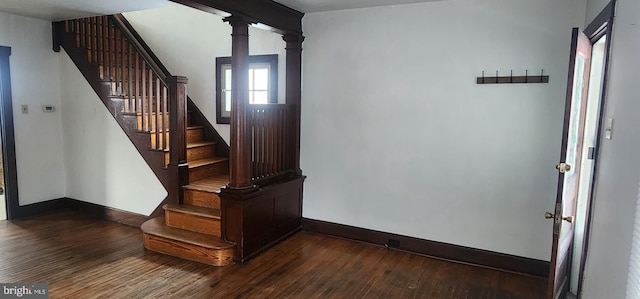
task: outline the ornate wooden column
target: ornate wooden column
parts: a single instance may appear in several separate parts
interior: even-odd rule
[[[294,134],[293,155],[290,157],[298,175],[302,174],[300,167],[300,133],[301,111],[301,87],[302,43],[304,40],[304,36],[297,34],[283,34],[283,39],[286,43],[286,100],[287,104],[295,105],[295,112],[293,128],[294,128]]]
[[[231,111],[230,162],[230,182],[227,189],[248,189],[253,187],[251,180],[251,138],[249,130],[249,119],[247,115],[247,107],[249,104],[248,95],[249,45],[249,40],[248,27],[251,22],[242,17],[232,16],[225,19],[232,27],[232,102]]]

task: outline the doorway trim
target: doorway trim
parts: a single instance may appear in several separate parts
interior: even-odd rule
[[[0,127],[2,139],[2,149],[5,183],[5,192],[7,216],[8,220],[19,218],[20,214],[18,195],[17,172],[16,156],[12,98],[10,68],[9,58],[11,54],[11,47],[0,46],[0,86],[1,98],[0,111]]]
[[[601,84],[602,86],[599,101],[597,131],[595,143],[594,162],[593,171],[589,189],[589,195],[587,203],[587,217],[584,232],[584,237],[582,255],[580,258],[580,271],[578,278],[577,298],[581,298],[586,260],[588,253],[593,213],[593,201],[595,197],[596,183],[600,164],[599,160],[602,141],[602,132],[604,125],[603,119],[604,119],[608,83],[611,46],[616,0],[611,0],[606,6],[585,29],[584,32],[590,40],[592,44],[596,42],[605,35],[606,37],[604,58],[603,75]]]

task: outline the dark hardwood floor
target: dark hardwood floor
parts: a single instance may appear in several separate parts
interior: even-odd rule
[[[547,280],[443,261],[347,240],[304,232],[299,233],[244,265],[237,264],[219,268],[180,259],[145,250],[142,246],[142,235],[139,229],[111,222],[91,218],[69,211],[60,211],[26,220],[0,222],[0,282],[49,282],[50,298],[330,298],[543,298]]]

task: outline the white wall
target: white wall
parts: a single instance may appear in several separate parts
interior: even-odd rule
[[[230,130],[229,125],[216,124],[215,77],[215,57],[231,56],[231,26],[227,23],[223,22],[222,17],[180,5],[169,6],[169,7],[125,13],[125,16],[172,74],[187,76],[189,80],[187,87],[188,94],[225,140],[229,142]],[[250,27],[250,55],[269,54],[278,54],[278,91],[278,101],[283,103],[285,94],[285,43],[280,35],[272,32]],[[157,30],[164,27],[166,30]]]
[[[602,144],[599,163],[599,173],[597,177],[596,194],[593,205],[593,217],[583,290],[585,299],[614,298],[624,298],[626,286],[637,194],[640,177],[640,160],[636,157],[640,149],[640,139],[638,133],[640,104],[637,88],[640,75],[640,61],[636,58],[640,50],[640,3],[636,0],[618,0],[612,43],[612,48],[607,102],[605,114],[605,118],[614,118],[613,140],[605,140]]]
[[[61,103],[57,54],[52,51],[51,34],[51,22],[4,13],[0,13],[0,45],[12,47],[10,59],[16,147],[19,196],[20,205],[24,205],[59,198],[65,196],[65,187],[64,164],[62,159],[63,145],[61,125],[61,112],[43,113],[42,104],[50,104],[59,107]],[[29,105],[29,114],[21,114],[21,105]]]
[[[60,70],[62,101],[62,124],[65,144],[64,161],[66,168],[66,196],[75,199],[149,216],[167,194],[165,189],[112,116],[67,54],[63,51],[60,55]]]
[[[555,1],[498,0],[488,1],[460,0],[307,14],[303,20],[305,36],[304,51],[302,125],[302,168],[306,176],[303,213],[305,217],[544,260],[550,260],[552,222],[544,219],[544,212],[553,210],[556,193],[557,171],[553,168],[559,158],[571,28],[583,24],[586,7],[585,0]],[[524,74],[526,68],[534,75],[542,69],[551,76],[550,84],[476,85],[475,78],[484,70],[489,77],[498,69],[503,76],[513,70],[515,75]]]

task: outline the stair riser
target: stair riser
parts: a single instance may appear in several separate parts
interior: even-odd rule
[[[215,157],[215,145],[211,144],[213,145],[209,145],[192,148],[188,148],[187,151],[187,161],[193,161],[201,159],[210,158]],[[165,163],[168,164],[169,162],[170,154],[169,152],[165,152]]]
[[[203,128],[198,128],[194,129],[188,129],[187,132],[187,143],[192,142],[198,142],[203,140]],[[156,134],[158,134],[159,133],[151,132],[150,135],[151,147],[154,148],[156,147]],[[167,132],[163,134],[161,133],[159,134],[160,144],[162,144],[163,140],[163,136],[167,138],[167,145],[168,145],[170,141],[169,136],[170,132]]]
[[[166,225],[172,227],[191,231],[210,235],[220,237],[221,235],[220,220],[216,219],[210,218],[187,214],[179,212],[169,210],[165,210],[165,217]]]
[[[220,201],[220,197],[217,195],[219,194],[203,191],[184,189],[184,204],[210,208],[219,209],[221,208]]]
[[[220,175],[228,173],[229,169],[229,164],[228,160],[217,163],[189,169],[189,180],[193,182],[208,177]]]
[[[144,247],[150,250],[177,257],[202,263],[214,266],[225,266],[231,264],[233,261],[233,248],[214,250],[186,243],[180,241],[172,240],[156,236],[143,233]]]

